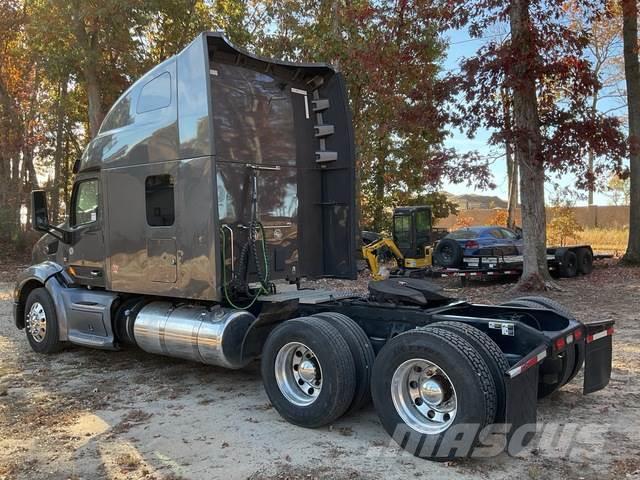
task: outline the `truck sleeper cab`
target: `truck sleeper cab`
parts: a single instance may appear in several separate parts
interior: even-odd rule
[[[399,426],[419,443],[396,438],[404,448],[427,459],[469,455],[452,449],[424,450],[424,441],[442,443],[451,427],[473,422],[479,429],[497,422],[519,426],[535,423],[536,397],[558,389],[576,375],[585,361],[585,393],[605,387],[610,376],[612,321],[586,327],[557,305],[536,297],[501,306],[473,305],[443,296],[436,286],[418,279],[393,279],[371,283],[366,297],[348,292],[298,289],[300,277],[356,277],[355,149],[344,78],[328,65],[292,63],[260,58],[236,48],[219,33],[203,33],[177,55],[164,61],[133,84],[115,103],[77,165],[68,221],[60,226],[49,225],[44,191],[33,193],[33,226],[46,233],[34,248],[33,264],[19,276],[14,295],[14,320],[36,352],[53,353],[67,343],[113,350],[130,343],[150,352],[237,369],[260,357],[266,392],[278,412],[290,422],[310,428],[325,425],[373,400],[385,428],[394,436]]]

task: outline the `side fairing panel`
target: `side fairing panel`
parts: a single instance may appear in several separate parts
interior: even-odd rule
[[[214,180],[211,157],[200,158],[103,171],[107,185],[109,218],[108,243],[108,271],[109,289],[116,291],[208,300],[218,300],[214,279],[216,268],[214,241],[214,225],[215,219],[213,191],[211,187]],[[146,206],[145,183],[148,177],[168,175],[172,178],[175,211],[173,224],[164,226],[149,226]]]

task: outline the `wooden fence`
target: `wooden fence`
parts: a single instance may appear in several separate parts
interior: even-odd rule
[[[580,225],[585,228],[628,228],[630,211],[629,206],[592,206],[588,207],[574,207],[572,208]],[[472,225],[489,225],[499,209],[472,209],[470,210],[459,210],[458,215],[451,215],[444,219],[438,220],[436,226],[444,228],[452,228],[457,222],[459,217],[469,218]],[[519,208],[516,216],[517,224],[521,225],[521,219]],[[548,208],[547,213],[548,219],[551,218]]]

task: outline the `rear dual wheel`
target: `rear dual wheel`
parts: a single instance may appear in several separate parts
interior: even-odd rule
[[[400,446],[416,456],[438,460],[445,460],[453,457],[470,455],[482,429],[495,421],[499,400],[493,376],[485,360],[476,347],[457,332],[434,325],[408,331],[393,338],[380,351],[375,361],[372,388],[373,401],[384,428]],[[468,435],[464,441],[470,448],[466,449],[455,449],[459,434]]]
[[[375,359],[375,354],[371,343],[367,335],[355,321],[345,315],[334,312],[328,312],[312,315],[315,317],[323,319],[336,328],[347,343],[354,363],[355,373],[355,389],[352,402],[346,413],[347,415],[360,409],[371,401],[370,386],[373,366]]]
[[[370,400],[369,386],[374,358],[373,349],[367,336],[354,321],[343,315],[335,313],[324,313],[311,317],[305,317],[289,320],[278,326],[268,337],[263,350],[261,370],[263,381],[267,395],[278,412],[291,423],[305,427],[314,428],[331,423],[346,413],[355,411]]]

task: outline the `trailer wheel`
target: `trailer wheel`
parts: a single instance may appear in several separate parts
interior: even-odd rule
[[[354,396],[356,380],[354,362],[348,345],[336,328],[323,319],[310,317],[303,317],[286,321],[274,329],[267,339],[263,350],[261,368],[263,381],[266,392],[275,409],[289,422],[304,427],[315,428],[332,422],[344,414],[351,404]]]
[[[59,339],[59,329],[55,307],[50,295],[45,288],[36,288],[28,295],[24,310],[25,314],[24,321],[26,336],[31,347],[35,352],[48,354],[57,352],[61,350],[63,344]]]
[[[495,422],[500,423],[504,422],[506,409],[506,388],[504,378],[505,372],[509,370],[510,366],[501,349],[491,337],[484,332],[470,325],[458,322],[446,321],[434,323],[425,328],[436,327],[455,332],[466,340],[480,353],[488,367],[492,375],[496,388],[497,400],[496,415]]]
[[[572,251],[567,249],[561,254],[559,259],[558,270],[561,277],[569,278],[576,277],[578,270],[578,265],[576,253]]]
[[[371,377],[375,356],[371,343],[367,335],[357,323],[347,316],[336,312],[324,312],[313,315],[313,317],[323,318],[337,329],[347,343],[351,352],[354,363],[356,377],[354,398],[347,412],[347,415],[358,410],[371,401],[370,387]]]
[[[385,429],[401,447],[416,456],[438,460],[445,460],[453,457],[470,455],[478,439],[478,433],[487,425],[494,421],[497,401],[496,388],[491,374],[484,360],[471,344],[456,333],[440,328],[429,327],[411,330],[394,337],[380,351],[375,361],[372,385],[372,396],[376,410]],[[450,441],[458,443],[460,434],[469,436],[463,442],[471,447],[468,451],[451,449]],[[446,434],[454,426],[454,435]]]
[[[590,249],[584,247],[576,249],[577,266],[578,272],[586,275],[590,274],[593,270],[593,254]]]

